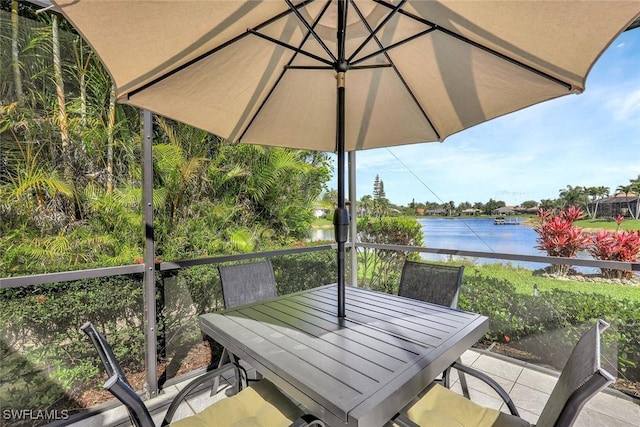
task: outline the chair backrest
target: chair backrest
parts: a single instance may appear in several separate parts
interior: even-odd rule
[[[406,260],[404,264],[401,276],[398,294],[402,296],[450,307],[457,308],[460,289],[464,270],[464,266],[449,266],[410,261]]]
[[[277,296],[277,289],[273,270],[270,260],[232,265],[220,265],[218,268],[222,285],[222,291],[225,308],[232,308],[243,305],[261,301]]]
[[[606,386],[614,382],[615,378],[600,366],[600,335],[609,325],[605,322],[600,320],[582,336],[574,348],[538,420],[537,427],[569,427],[573,424],[584,404]]]
[[[104,336],[97,331],[93,324],[88,322],[81,326],[80,330],[86,334],[90,338],[100,357],[107,372],[110,377],[105,383],[103,387],[110,392],[122,403],[127,407],[132,423],[137,427],[154,427],[155,425],[151,416],[143,401],[132,388],[126,378],[121,367],[117,361],[110,345]]]

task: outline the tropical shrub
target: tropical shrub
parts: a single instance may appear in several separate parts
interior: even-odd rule
[[[520,314],[522,311],[515,287],[507,281],[482,275],[477,270],[471,275],[465,274],[460,294],[459,307],[464,310],[471,311],[490,317],[490,329],[483,339],[492,342],[498,342],[515,337],[524,336],[526,324]]]
[[[365,285],[373,289],[385,292],[396,293],[399,282],[399,273],[406,258],[420,259],[419,254],[414,252],[409,255],[404,251],[399,251],[382,249],[360,248],[358,261],[365,273],[362,279],[361,285]],[[363,217],[358,220],[358,238],[359,242],[411,246],[423,246],[423,236],[421,226],[415,219],[403,217],[387,217],[379,218]]]
[[[486,345],[497,342],[525,351],[534,356],[537,362],[552,366],[561,370],[569,352],[586,326],[593,324],[598,319],[603,319],[611,324],[611,328],[604,337],[604,352],[610,362],[616,364],[610,368],[620,372],[620,376],[635,382],[640,382],[640,341],[637,334],[640,329],[640,303],[633,301],[611,298],[604,295],[556,290],[544,291],[536,295],[528,295],[517,293],[514,286],[507,281],[486,276],[476,272],[465,274],[462,286],[459,305],[461,309],[482,314],[490,318],[490,328],[483,340]]]
[[[73,402],[73,395],[77,396],[91,379],[97,377],[102,370],[98,368],[100,362],[89,341],[78,329],[85,321],[91,321],[107,334],[114,345],[114,353],[128,370],[143,370],[144,350],[143,310],[143,288],[140,275],[104,278],[0,290],[0,378],[0,398],[3,408],[16,409],[78,408],[78,404]]]
[[[637,262],[640,256],[640,231],[636,230],[618,231],[623,219],[622,215],[618,215],[616,221],[618,225],[618,229],[614,232],[610,231],[599,231],[593,238],[592,243],[589,247],[589,252],[595,259],[616,261],[629,262]],[[632,272],[623,270],[607,269],[601,269],[603,277],[610,278],[628,279],[632,278]]]
[[[276,257],[271,260],[273,267],[279,294],[287,294],[319,286],[320,285],[334,283],[337,281],[337,259],[335,250],[322,251]]]
[[[542,209],[538,211],[538,217],[540,222],[534,229],[540,237],[535,240],[540,244],[535,247],[546,251],[548,256],[570,258],[575,258],[578,252],[588,248],[590,241],[589,236],[579,229],[573,226],[573,222],[583,217],[583,212],[581,209],[571,205],[568,209],[561,210],[556,215],[553,211]],[[571,266],[556,264],[552,266],[552,272],[556,274],[566,275]]]
[[[93,387],[103,371],[100,361],[89,341],[78,329],[85,321],[91,321],[107,336],[117,357],[128,373],[144,372],[144,315],[142,279],[139,275],[80,280],[46,285],[0,290],[0,398],[3,408],[14,409],[81,408],[81,403],[73,400],[89,387]],[[198,314],[222,308],[222,296],[216,265],[202,265],[164,273],[157,276],[158,332],[158,360],[166,367],[160,381],[173,377],[184,360],[188,361],[188,351],[203,340],[198,321]],[[272,259],[279,293],[289,293],[336,281],[336,258],[334,250],[322,251],[276,257]]]

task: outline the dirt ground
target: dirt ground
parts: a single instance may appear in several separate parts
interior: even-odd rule
[[[172,360],[166,360],[158,363],[157,371],[161,386],[162,380],[167,375],[168,371],[171,378],[185,374],[193,370],[207,366],[213,357],[208,342],[203,342],[195,345],[180,359],[177,369],[171,365]],[[92,407],[113,399],[113,396],[107,391],[102,388],[102,384],[107,378],[105,373],[104,376],[100,378],[93,384],[86,388],[82,393],[72,396],[79,406],[85,408]],[[125,375],[135,390],[143,390],[145,383],[145,372],[131,372],[125,370]],[[215,349],[214,358],[217,352],[219,358],[219,349]]]

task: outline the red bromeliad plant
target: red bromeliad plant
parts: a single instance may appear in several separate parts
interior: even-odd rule
[[[615,232],[607,231],[601,231],[596,234],[589,249],[590,254],[596,259],[629,262],[637,262],[640,258],[640,230],[622,231],[618,230],[623,219],[622,215],[618,215],[616,221],[618,224],[618,228]],[[601,270],[603,277],[610,278],[614,278],[627,279],[632,277],[632,272],[630,271],[607,269],[602,268]]]
[[[590,238],[579,229],[573,226],[573,222],[583,216],[583,211],[575,206],[570,206],[567,210],[561,210],[557,215],[552,211],[539,209],[538,216],[540,220],[540,224],[534,228],[540,237],[535,240],[540,244],[536,248],[544,250],[549,256],[570,258],[574,258],[580,250],[587,249],[591,243]],[[563,265],[553,264],[552,271],[557,274],[566,275],[570,269],[570,265]]]

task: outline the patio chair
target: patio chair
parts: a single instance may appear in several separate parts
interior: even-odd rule
[[[411,261],[406,260],[404,264],[401,276],[398,294],[405,297],[416,299],[453,308],[457,308],[458,304],[459,294],[464,270],[464,266],[451,266],[419,262]]]
[[[277,290],[273,268],[269,260],[231,265],[219,265],[218,268],[222,286],[222,295],[225,308],[229,309],[248,304],[262,301],[266,299],[277,297]],[[219,368],[228,362],[239,363],[239,360],[224,347],[218,366]],[[214,380],[214,389],[218,389],[219,379]],[[246,371],[242,370],[246,380],[251,381],[246,375]]]
[[[400,296],[406,297],[458,309],[459,295],[465,266],[453,266],[411,261],[407,260],[404,264],[401,275],[398,294]],[[459,373],[459,380],[465,397],[470,398],[465,374]],[[443,372],[441,381],[445,387],[450,388],[450,368]]]
[[[197,414],[172,422],[172,418],[180,405],[196,388],[218,376],[234,371],[237,385],[240,383],[240,370],[236,364],[228,364],[220,368],[208,372],[192,381],[180,391],[172,401],[162,422],[161,426],[183,427],[209,425],[220,427],[236,425],[305,427],[309,426],[326,427],[322,421],[308,414],[304,414],[298,406],[290,400],[271,383],[266,378],[245,388],[232,396],[219,400]],[[97,351],[109,376],[103,387],[115,396],[127,409],[133,425],[137,427],[156,427],[148,409],[140,397],[133,389],[127,380],[109,344],[89,321],[79,329],[89,336]]]
[[[232,265],[220,265],[218,268],[222,285],[222,292],[224,304],[227,309],[265,300],[277,296],[277,291],[274,273],[272,266],[269,260]]]
[[[572,426],[586,402],[607,386],[614,382],[615,378],[600,366],[600,335],[609,325],[600,319],[580,339],[574,348],[549,398],[540,415],[536,426],[541,427],[568,427]],[[529,427],[533,425],[520,417],[515,405],[505,390],[490,377],[474,369],[456,362],[452,367],[480,379],[496,391],[506,404],[511,414],[504,413],[497,410],[483,407],[446,388],[436,384],[420,399],[406,411],[406,416],[397,417],[396,424],[402,426],[431,426],[490,427]]]

